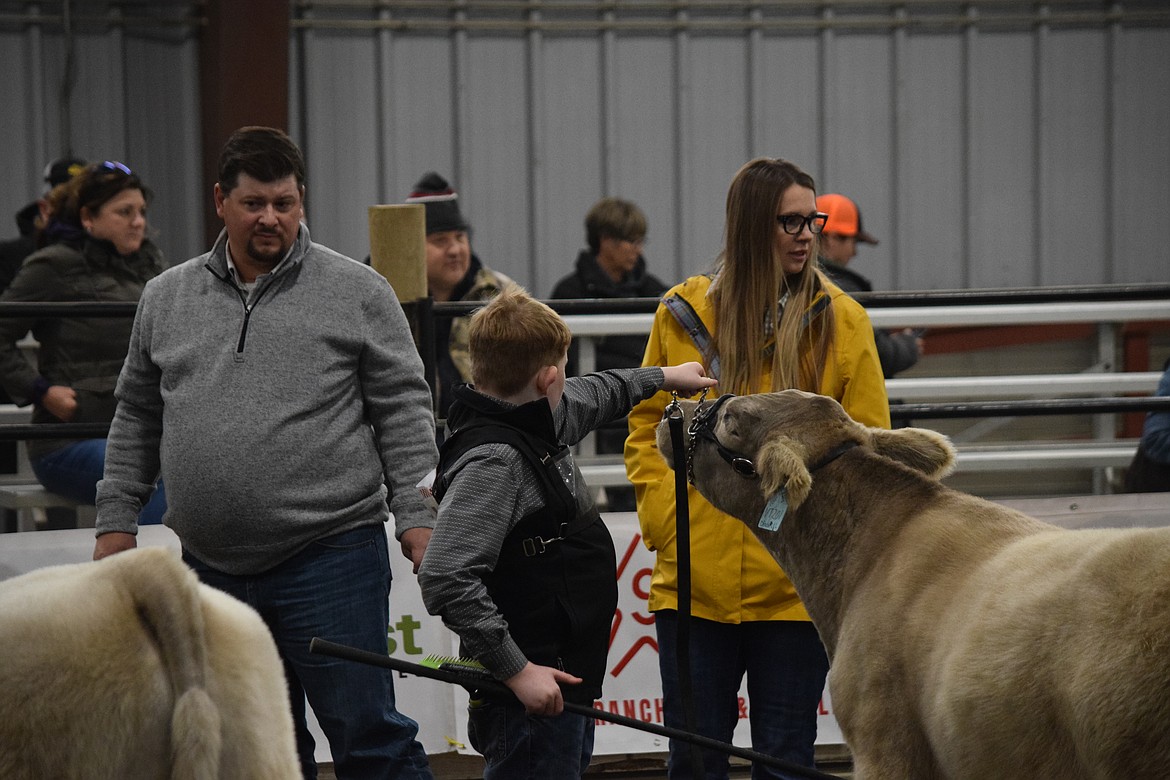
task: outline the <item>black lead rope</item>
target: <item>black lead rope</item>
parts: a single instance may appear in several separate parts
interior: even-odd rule
[[[624,726],[670,739],[683,741],[778,769],[793,775],[818,780],[843,780],[839,776],[826,774],[748,749],[739,747],[697,734],[638,720],[595,708],[589,705],[564,701],[564,711]],[[449,668],[434,668],[314,637],[309,646],[310,652],[388,669],[398,672],[481,690],[500,697],[514,698],[513,694],[504,684],[494,680],[487,680],[477,674]]]
[[[681,408],[676,397],[666,409],[675,467],[676,523],[677,632],[675,654],[676,670],[686,732],[698,734],[691,668],[690,644],[691,592],[691,572],[687,457]],[[692,777],[700,778],[704,777],[702,752],[697,744],[690,742]]]

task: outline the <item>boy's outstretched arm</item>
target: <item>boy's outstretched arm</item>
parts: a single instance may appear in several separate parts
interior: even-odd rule
[[[522,670],[504,681],[524,706],[528,714],[549,717],[559,715],[563,712],[564,701],[559,685],[561,683],[577,685],[581,683],[582,679],[561,670],[528,662]]]
[[[688,362],[673,366],[666,366],[662,368],[664,378],[661,390],[669,392],[674,391],[687,395],[692,395],[706,388],[714,387],[718,380],[706,376],[704,366],[698,362]]]

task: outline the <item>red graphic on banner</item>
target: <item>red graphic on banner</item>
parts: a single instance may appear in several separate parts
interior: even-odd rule
[[[657,653],[658,647],[655,637],[650,632],[643,632],[631,640],[628,648],[620,656],[609,672],[614,678],[618,677],[626,667],[642,649],[648,647]],[[653,574],[650,567],[633,570],[628,578],[624,578],[634,595],[643,603],[649,598],[648,579]],[[623,584],[623,579],[631,559],[641,541],[641,534],[634,533],[617,567],[617,578],[620,588]],[[615,657],[614,645],[625,616],[620,606],[616,611],[611,627],[610,642],[610,658]],[[654,622],[654,615],[632,610],[629,615],[635,623],[645,626],[652,626]]]

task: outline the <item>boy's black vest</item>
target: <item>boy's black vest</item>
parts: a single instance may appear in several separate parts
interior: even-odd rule
[[[544,506],[522,518],[504,540],[495,568],[485,581],[487,591],[507,622],[511,635],[530,662],[558,668],[582,678],[584,683],[564,688],[565,700],[591,704],[601,693],[612,621],[617,605],[616,560],[612,538],[585,490],[576,498],[570,484],[583,485],[566,447],[558,441],[549,404],[544,399],[517,407],[503,408],[467,386],[459,386],[448,419],[450,434],[441,447],[434,494],[440,502],[449,484],[448,470],[466,452],[485,443],[506,443],[521,454],[541,484],[545,498]]]

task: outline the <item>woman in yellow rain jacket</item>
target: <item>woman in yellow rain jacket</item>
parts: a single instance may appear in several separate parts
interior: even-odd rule
[[[728,193],[724,248],[713,274],[693,277],[667,292],[690,306],[672,300],[658,307],[643,365],[672,365],[698,359],[720,382],[717,392],[743,394],[795,388],[835,397],[855,420],[873,426],[889,427],[889,408],[871,325],[863,308],[816,270],[816,238],[826,219],[816,211],[814,180],[794,165],[780,159],[760,158],[747,163],[737,174]],[[743,523],[718,511],[691,488],[689,495],[692,561],[691,662],[699,733],[729,742],[740,714],[737,692],[746,673],[753,748],[791,762],[812,767],[817,710],[829,663],[806,611],[785,574]],[[628,476],[635,487],[644,542],[656,555],[648,609],[656,613],[666,724],[683,727],[676,666],[677,595],[674,479],[655,447],[655,430],[670,396],[661,392],[639,404],[629,416],[630,433],[625,452]],[[688,749],[671,742],[669,778],[692,778]],[[704,750],[705,777],[727,778],[727,756]],[[709,343],[700,345],[688,334],[696,316],[709,334]],[[765,768],[757,765],[753,777],[783,777]]]

